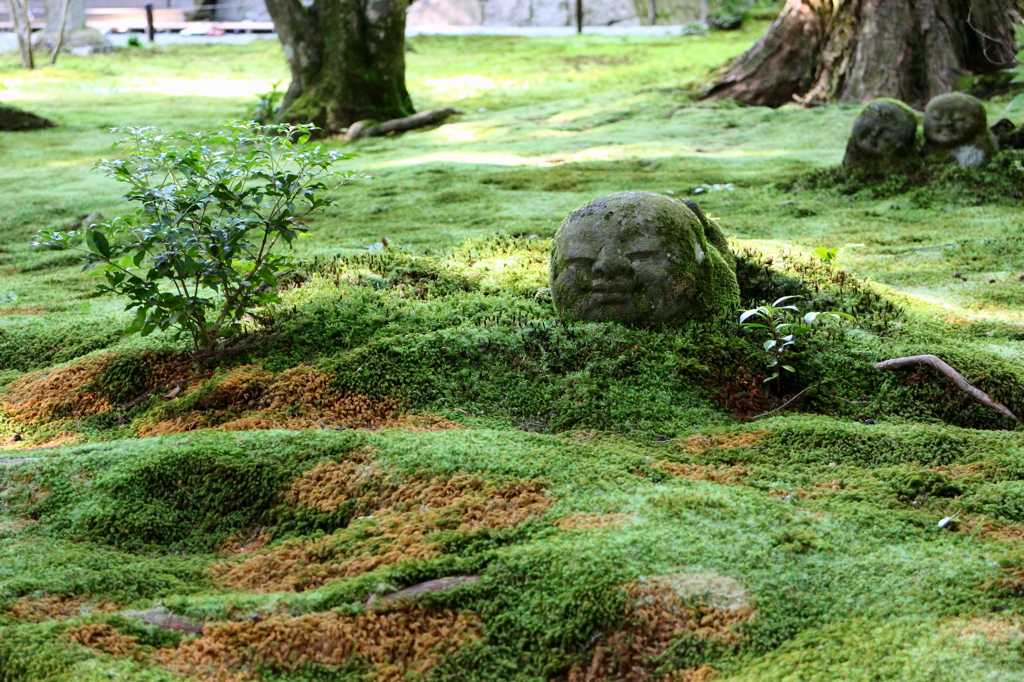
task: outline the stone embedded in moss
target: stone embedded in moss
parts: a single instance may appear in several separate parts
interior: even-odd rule
[[[4,103],[0,103],[0,131],[20,131],[33,130],[51,127],[55,127],[55,124],[47,119]]]
[[[917,135],[917,115],[909,106],[897,100],[885,98],[870,101],[854,122],[843,161],[843,167],[848,172],[860,172],[887,173],[905,171],[918,163],[919,157],[916,141]]]
[[[985,109],[979,100],[963,93],[950,93],[934,97],[925,108],[924,125],[925,146],[922,153],[932,161],[955,163],[962,167],[977,167],[988,163],[998,150],[996,139],[988,129]]]
[[[555,235],[549,275],[554,306],[562,318],[591,321],[613,321],[637,325],[684,322],[735,309],[740,304],[734,261],[720,228],[691,202],[685,203],[651,192],[631,191],[605,196],[573,212],[563,222]]]
[[[113,46],[107,38],[97,29],[90,27],[81,27],[65,32],[62,41],[57,31],[43,31],[37,34],[33,41],[33,48],[37,51],[51,53],[59,41],[62,52],[77,54],[83,56],[94,53],[109,53],[113,51]]]

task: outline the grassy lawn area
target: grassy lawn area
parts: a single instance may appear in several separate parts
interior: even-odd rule
[[[436,129],[327,147],[359,154],[347,166],[372,176],[341,189],[339,204],[316,217],[297,249],[302,271],[247,350],[194,362],[171,336],[126,337],[124,303],[95,293],[75,256],[30,245],[37,230],[64,228],[94,211],[111,218],[127,211],[119,186],[90,167],[112,153],[111,126],[198,130],[247,116],[257,94],[288,78],[279,44],[168,46],[62,59],[56,67],[23,72],[12,54],[0,55],[0,99],[53,119],[58,128],[0,135],[0,387],[0,546],[0,682],[79,680],[430,680],[543,682],[872,681],[1018,680],[1024,667],[1024,430],[927,371],[882,372],[870,365],[899,355],[937,354],[1018,415],[1024,412],[1024,213],[1015,197],[986,195],[982,174],[955,185],[846,193],[820,179],[841,160],[857,106],[750,108],[695,99],[715,68],[752,45],[767,25],[757,22],[740,31],[681,37],[414,37],[407,42],[408,85],[418,109],[452,105],[465,112]],[[849,309],[859,321],[800,341],[795,376],[767,385],[762,339],[735,324],[739,311],[678,329],[634,329],[614,324],[561,324],[554,316],[546,275],[552,234],[570,210],[622,189],[693,198],[720,223],[737,255],[744,308],[795,293],[816,309]],[[391,600],[398,590],[449,577],[449,587],[415,599]],[[817,247],[846,247],[833,267],[808,255]],[[1009,100],[986,101],[991,123]],[[792,398],[791,408],[751,421]],[[1006,183],[1024,179],[1010,164]]]

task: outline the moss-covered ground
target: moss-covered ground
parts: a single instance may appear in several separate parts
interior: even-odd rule
[[[409,83],[417,107],[458,106],[467,113],[438,129],[335,147],[360,154],[350,165],[375,176],[343,188],[339,205],[313,222],[280,307],[259,311],[244,351],[193,361],[169,337],[125,338],[122,305],[98,296],[69,254],[29,246],[34,231],[65,226],[97,210],[110,218],[125,210],[116,185],[88,168],[110,150],[110,126],[145,125],[194,130],[243,116],[256,94],[287,74],[277,45],[167,47],[61,60],[57,68],[23,73],[10,55],[0,57],[0,98],[53,118],[61,127],[30,134],[0,134],[0,431],[7,444],[0,447],[0,680],[181,680],[854,681],[1019,680],[1024,660],[1024,431],[927,369],[878,372],[871,363],[904,355],[935,353],[1019,415],[1024,413],[1024,219],[1020,210],[1021,160],[1004,154],[995,170],[949,174],[933,184],[860,188],[833,178],[856,107],[745,109],[693,99],[712,68],[751,45],[764,25],[706,36],[551,39],[421,37],[410,40]],[[610,324],[560,324],[553,315],[546,273],[551,236],[565,213],[599,196],[629,188],[691,197],[720,222],[735,249],[744,308],[796,293],[808,308],[847,310],[859,321],[800,339],[792,376],[768,384],[760,337],[738,327],[738,310],[689,328],[641,330]],[[450,588],[396,599],[399,590],[448,577]],[[835,265],[822,263],[811,250],[846,246]],[[987,102],[992,119],[1006,104]]]

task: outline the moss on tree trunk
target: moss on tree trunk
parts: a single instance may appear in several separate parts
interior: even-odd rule
[[[267,5],[292,70],[292,82],[284,98],[278,120],[295,123],[313,123],[330,133],[335,133],[357,121],[367,119],[384,120],[407,116],[415,112],[405,85],[404,42],[406,0],[315,0],[311,3],[294,0],[268,0]]]
[[[1016,52],[1014,24],[1021,20],[1014,0],[790,0],[763,38],[727,68],[703,97],[736,100],[749,105],[779,106],[793,100],[794,96],[811,100],[856,103],[887,96],[921,107],[932,97],[951,91],[959,75],[990,73],[1014,65]]]

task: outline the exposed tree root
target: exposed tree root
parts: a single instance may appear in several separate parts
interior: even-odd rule
[[[403,132],[441,123],[452,115],[463,113],[459,110],[451,108],[439,108],[418,113],[404,118],[394,119],[378,124],[368,120],[357,122],[350,126],[345,136],[345,140],[350,142],[367,137],[383,136],[393,132]]]
[[[956,386],[969,395],[976,401],[1001,413],[1013,419],[1019,423],[1024,424],[1015,414],[1002,404],[994,400],[987,394],[969,383],[960,373],[936,356],[931,354],[891,359],[874,364],[874,368],[884,370],[899,369],[912,366],[928,365],[951,380]]]

